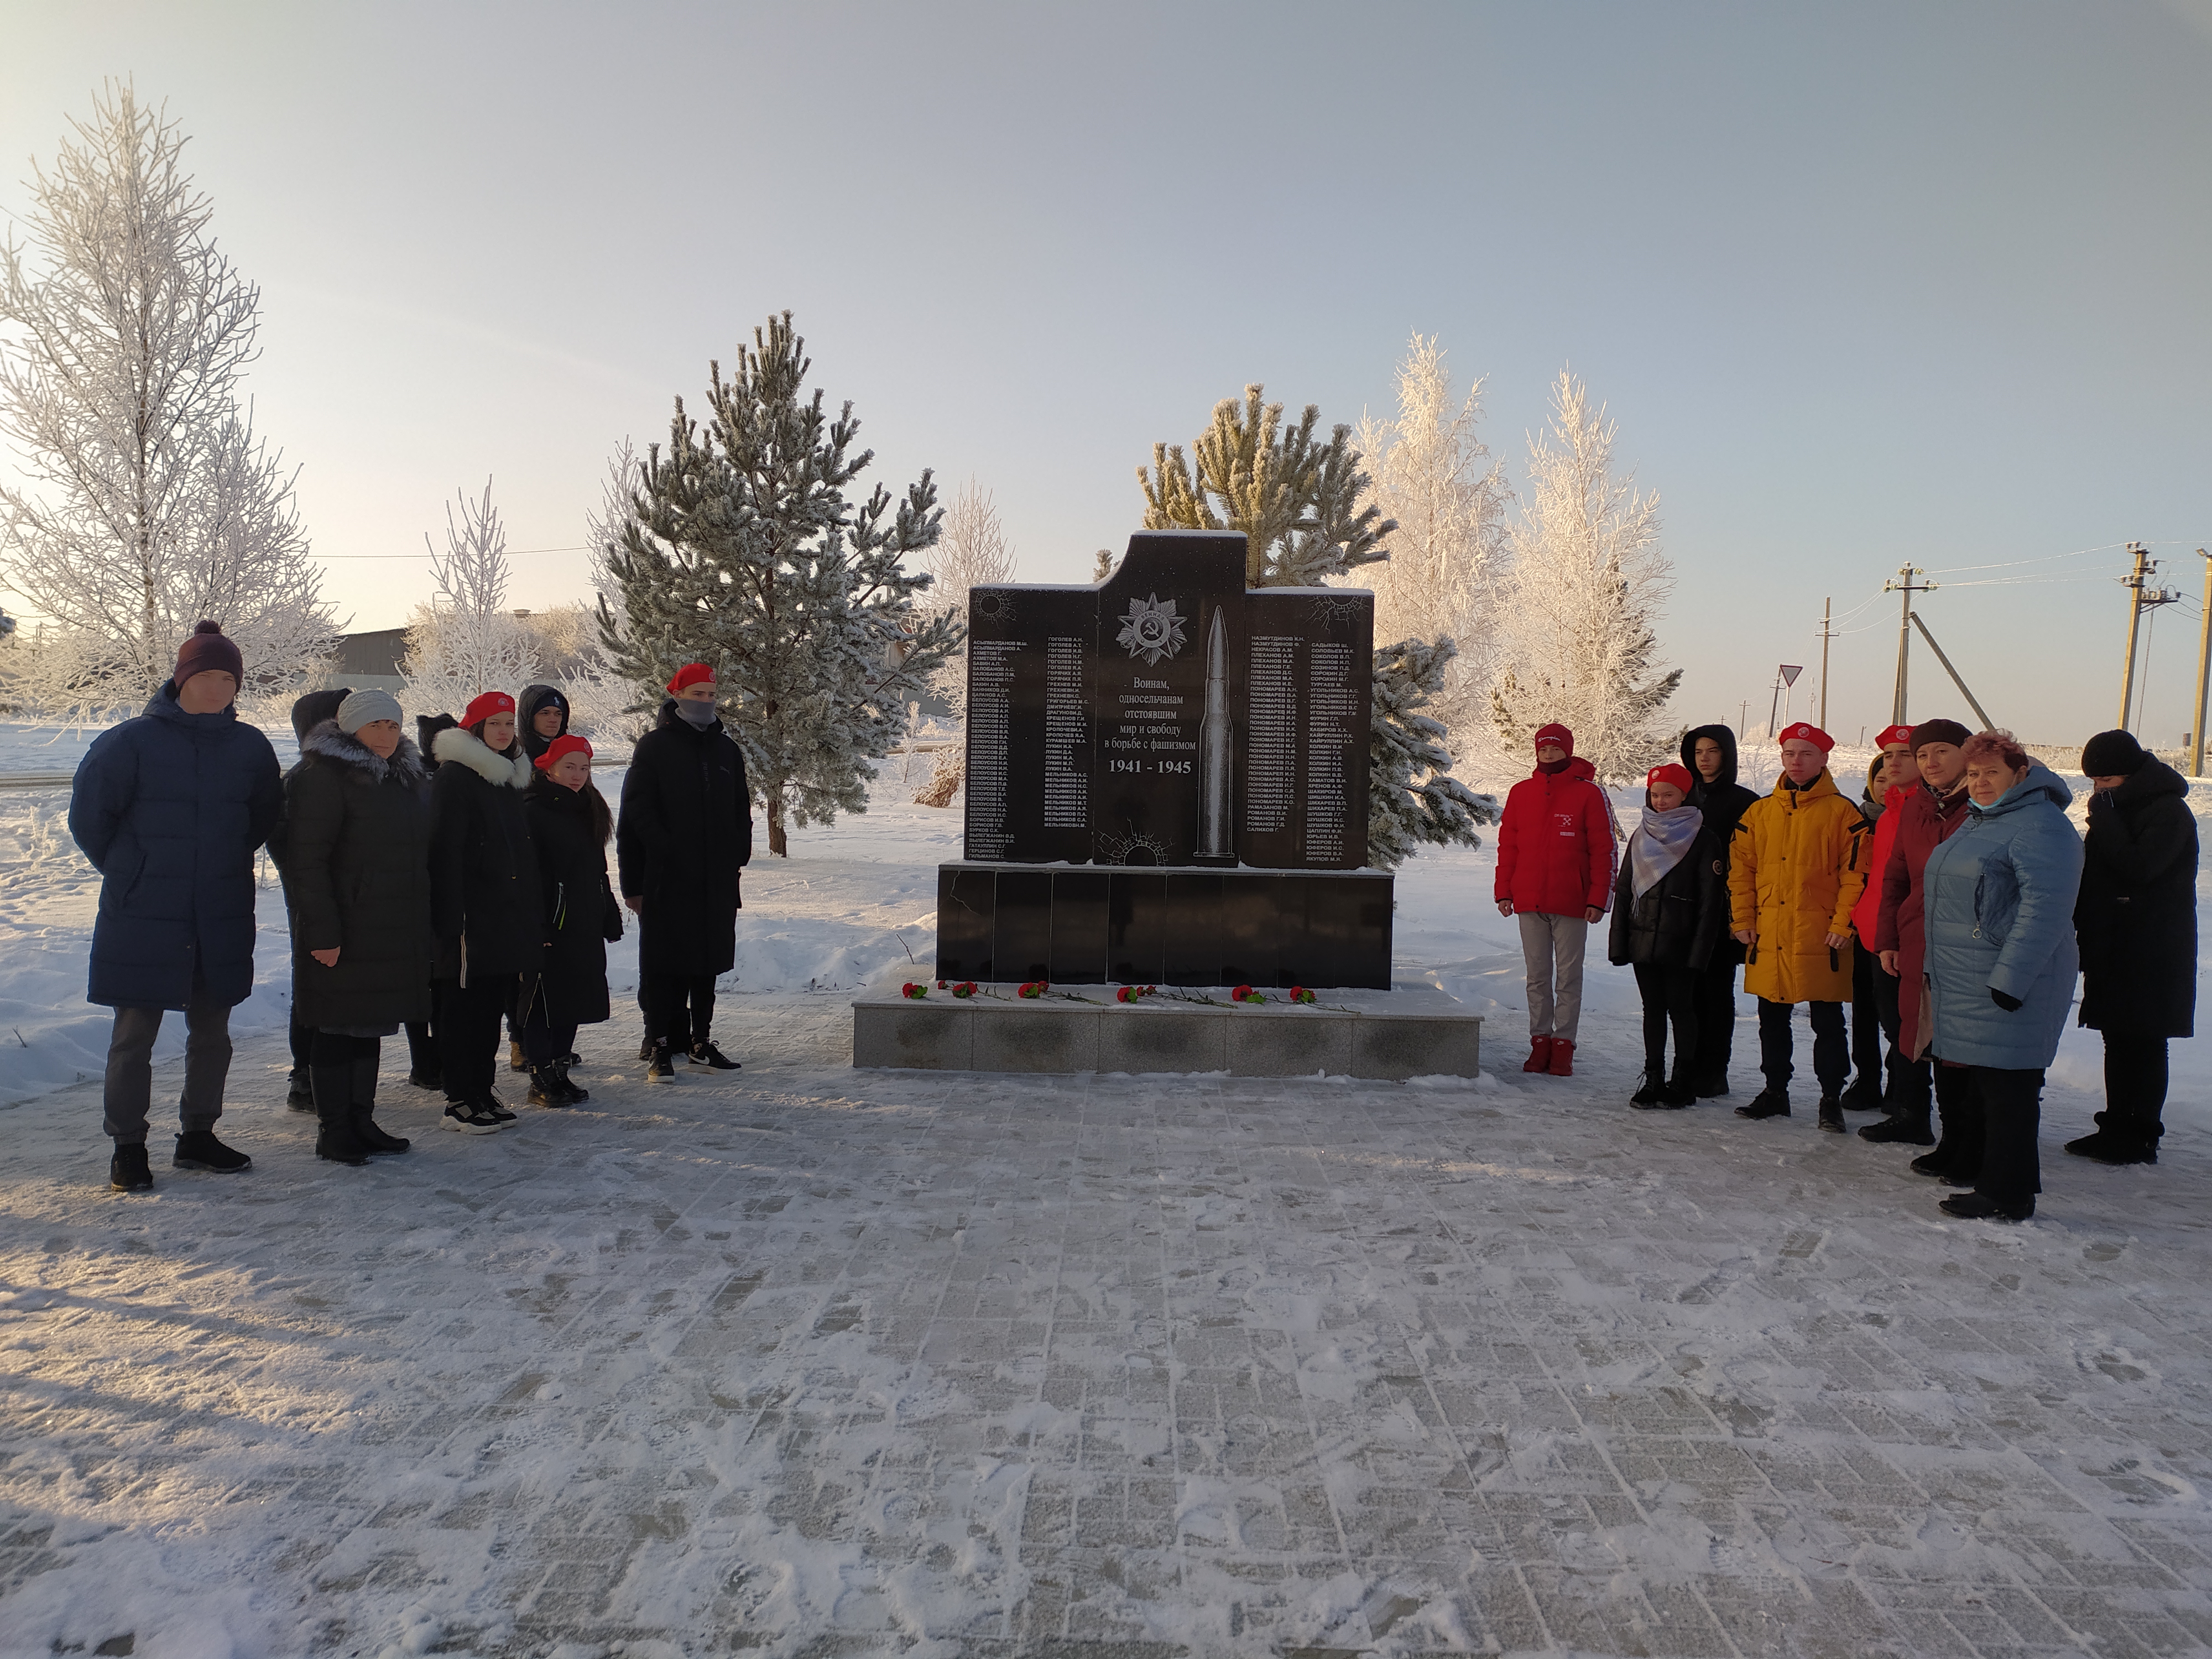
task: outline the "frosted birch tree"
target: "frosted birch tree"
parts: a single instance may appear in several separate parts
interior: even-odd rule
[[[216,617],[242,649],[250,685],[272,691],[319,666],[336,645],[337,625],[322,597],[287,470],[257,435],[238,381],[256,355],[259,291],[237,272],[209,234],[213,207],[181,167],[185,139],[176,124],[139,105],[129,83],[108,86],[46,168],[33,167],[26,245],[0,245],[0,423],[28,487],[0,487],[0,580],[62,635],[53,659],[77,665],[55,692],[77,715],[136,703],[165,678],[178,644],[201,617]]]
[[[1382,514],[1395,523],[1388,561],[1360,577],[1376,593],[1376,637],[1379,640],[1450,638],[1456,647],[1431,698],[1432,714],[1465,738],[1488,731],[1487,702],[1493,668],[1498,586],[1503,572],[1506,510],[1512,495],[1502,469],[1480,439],[1481,380],[1474,381],[1463,401],[1455,399],[1443,353],[1434,338],[1415,334],[1396,370],[1397,412],[1387,420],[1364,416],[1354,433],[1354,445],[1373,471],[1372,497]]]
[[[617,629],[612,603],[601,606],[602,638],[619,674],[642,690],[640,708],[657,705],[659,688],[681,664],[702,659],[716,668],[722,716],[745,754],[750,787],[765,812],[770,854],[786,855],[788,828],[865,810],[872,762],[887,756],[902,728],[905,702],[959,648],[963,629],[952,616],[921,613],[933,577],[904,563],[936,544],[942,516],[927,471],[896,501],[879,485],[857,504],[846,493],[874,458],[854,445],[860,427],[848,403],[834,420],[803,384],[811,365],[787,311],[757,330],[729,379],[711,365],[708,420],[693,422],[678,398],[667,447],[649,447],[632,518],[606,556],[628,621]]]
[[[462,494],[446,506],[447,535],[442,553],[426,535],[434,597],[429,607],[417,607],[410,622],[403,666],[412,697],[425,713],[435,708],[457,714],[477,695],[494,689],[516,695],[539,673],[540,636],[507,607],[509,567],[504,531],[492,499],[489,478],[480,500]]]
[[[965,627],[970,590],[977,585],[1011,581],[1016,568],[1015,550],[1006,537],[993,495],[971,476],[945,511],[937,544],[922,556],[934,582],[917,608],[921,616],[949,616]],[[915,799],[918,805],[948,805],[963,780],[965,751],[957,743],[938,750],[931,777]],[[929,687],[963,728],[966,717],[967,665],[964,649],[932,674]]]
[[[1671,565],[1659,550],[1658,498],[1637,491],[1632,473],[1616,476],[1612,461],[1617,428],[1601,407],[1592,408],[1584,386],[1564,372],[1553,388],[1549,428],[1530,439],[1529,479],[1521,514],[1510,528],[1510,568],[1502,611],[1502,668],[1492,694],[1492,716],[1502,739],[1523,755],[1536,727],[1556,720],[1575,730],[1578,753],[1590,759],[1603,783],[1636,781],[1668,749],[1664,710],[1682,675],[1661,665],[1655,622],[1672,587]]]
[[[1248,385],[1243,402],[1224,398],[1194,445],[1194,469],[1180,446],[1154,445],[1152,468],[1137,469],[1146,501],[1146,528],[1233,529],[1247,535],[1247,586],[1315,586],[1389,558],[1385,543],[1400,527],[1365,498],[1371,485],[1349,427],[1339,424],[1326,443],[1316,441],[1318,407],[1307,405],[1297,427],[1282,429],[1283,405],[1263,404],[1261,385]],[[1425,712],[1456,650],[1449,636],[1430,643],[1414,638],[1376,648],[1373,657],[1367,861],[1377,868],[1395,867],[1419,843],[1480,845],[1477,826],[1497,821],[1498,804],[1452,778],[1443,725]]]

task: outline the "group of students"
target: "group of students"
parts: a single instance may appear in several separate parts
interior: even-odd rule
[[[1941,1207],[1958,1218],[2020,1220],[2033,1215],[2040,1183],[2037,1143],[2041,1091],[2081,976],[2079,1020],[2104,1036],[2107,1099],[2094,1133],[2066,1144],[2067,1152],[2112,1164],[2155,1164],[2167,1085],[2167,1042],[2194,1030],[2197,837],[2185,780],[2120,730],[2092,738],[2081,763],[2092,787],[2086,837],[2068,819],[2072,790],[2008,733],[1940,720],[1885,729],[1860,803],[1846,799],[1826,767],[1833,739],[1806,721],[1780,732],[1780,778],[1765,797],[1738,784],[1735,738],[1724,725],[1686,732],[1680,758],[1649,772],[1644,810],[1620,857],[1610,805],[1563,725],[1535,732],[1536,770],[1510,792],[1498,838],[1496,896],[1501,913],[1519,918],[1528,988],[1531,1073],[1571,1075],[1587,929],[1609,909],[1608,960],[1633,969],[1642,1006],[1644,1066],[1632,1106],[1675,1109],[1728,1094],[1737,963],[1757,1004],[1764,1089],[1736,1114],[1752,1121],[1790,1116],[1794,1007],[1808,1006],[1820,1130],[1845,1132],[1845,1109],[1881,1109],[1862,1139],[1930,1147],[1911,1167],[1959,1189]]]
[[[318,1115],[317,1155],[348,1165],[409,1149],[374,1120],[382,1038],[407,1032],[412,1085],[443,1092],[447,1127],[491,1133],[515,1118],[495,1090],[502,1019],[532,1105],[563,1108],[589,1097],[570,1078],[578,1028],[610,1018],[605,945],[623,936],[624,909],[637,915],[647,1081],[672,1079],[676,1054],[710,1069],[738,1069],[711,1039],[715,977],[732,967],[740,871],[751,854],[751,820],[742,753],[721,725],[712,667],[694,662],[674,674],[653,729],[637,742],[623,790],[620,825],[592,781],[592,745],[568,732],[568,702],[550,685],[482,693],[459,715],[419,716],[410,740],[396,697],[378,690],[312,692],[293,711],[300,762],[283,774],[268,739],[233,707],[245,670],[237,644],[204,621],[180,648],[173,673],[138,715],[96,738],[76,772],[69,817],[73,837],[104,879],[91,953],[88,1000],[116,1010],[102,1097],[114,1188],[146,1190],[152,1048],[166,1010],[183,1010],[188,1030],[174,1167],[231,1173],[251,1168],[251,1158],[215,1135],[231,1054],[228,1014],[252,989],[256,850],[266,845],[281,873],[292,939],[292,1106]],[[621,901],[606,863],[615,845]]]

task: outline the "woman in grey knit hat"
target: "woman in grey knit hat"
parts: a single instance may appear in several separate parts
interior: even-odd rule
[[[417,749],[402,732],[400,704],[387,692],[359,690],[342,702],[335,718],[313,728],[301,743],[302,762],[287,782],[287,871],[292,913],[295,1019],[313,1030],[309,1075],[319,1124],[317,1155],[337,1163],[362,1165],[372,1153],[404,1152],[410,1143],[384,1132],[373,1119],[381,1038],[428,1016],[433,942],[430,905],[428,775]]]

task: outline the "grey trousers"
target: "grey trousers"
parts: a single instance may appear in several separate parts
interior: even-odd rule
[[[117,1007],[103,1086],[104,1132],[118,1143],[142,1144],[148,1139],[151,1091],[151,1053],[166,1012],[157,1007]],[[187,1131],[211,1129],[220,1115],[233,1047],[228,1030],[230,1006],[210,998],[204,977],[196,971],[186,1012],[185,1077],[179,1105],[180,1125]]]
[[[1582,915],[1565,916],[1516,912],[1527,971],[1527,994],[1531,1036],[1552,1036],[1571,1042],[1577,1038],[1582,1003],[1583,963],[1589,923]]]

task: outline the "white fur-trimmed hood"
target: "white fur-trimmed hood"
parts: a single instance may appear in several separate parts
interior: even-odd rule
[[[495,787],[505,786],[519,789],[527,788],[535,773],[530,758],[519,746],[512,757],[494,751],[466,728],[456,726],[441,731],[433,741],[434,757],[440,762],[454,762],[470,768]]]
[[[411,787],[421,786],[428,777],[415,743],[403,736],[389,762],[374,752],[356,736],[341,732],[333,718],[314,726],[301,742],[302,756],[318,756],[366,772],[373,781],[380,783],[393,772]]]

